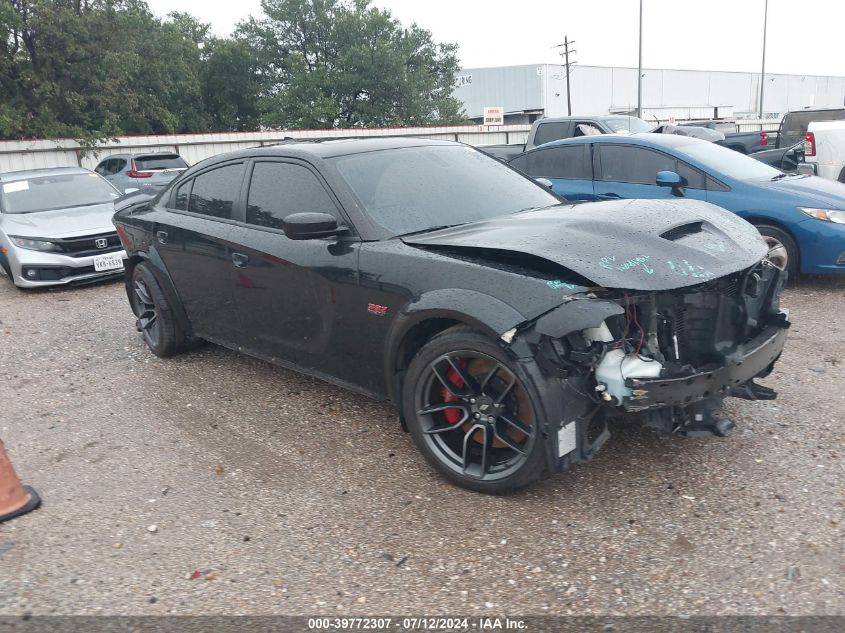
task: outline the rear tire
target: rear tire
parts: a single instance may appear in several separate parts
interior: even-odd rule
[[[141,262],[132,270],[130,296],[132,309],[137,319],[136,323],[149,349],[157,356],[164,358],[181,353],[186,348],[186,337],[176,318],[163,290],[154,275],[149,264]]]
[[[402,385],[402,409],[407,426],[417,447],[429,463],[451,482],[468,489],[489,494],[506,494],[535,483],[546,475],[546,464],[541,427],[539,397],[522,369],[496,342],[467,326],[456,326],[435,336],[418,353],[411,362]]]
[[[838,180],[841,183],[845,184],[845,168],[843,168],[843,169],[840,173]]]
[[[769,247],[769,253],[768,257],[779,267],[787,271],[790,281],[797,281],[799,273],[799,261],[800,253],[797,245],[794,240],[787,232],[780,228],[775,226],[764,224],[755,225]]]

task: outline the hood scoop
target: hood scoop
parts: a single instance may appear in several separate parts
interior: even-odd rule
[[[702,232],[703,228],[703,222],[693,222],[680,225],[666,231],[659,236],[662,238],[671,241],[675,241],[687,236],[696,234]]]

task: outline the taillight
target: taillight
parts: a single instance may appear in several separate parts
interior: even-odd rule
[[[804,148],[805,152],[805,156],[816,156],[816,144],[814,134],[813,132],[809,132],[805,134]]]
[[[760,133],[760,142],[761,146],[768,146],[768,132],[762,131]]]
[[[125,173],[129,178],[149,178],[153,176],[152,172],[138,171],[136,164],[134,160],[131,160],[131,169]]]

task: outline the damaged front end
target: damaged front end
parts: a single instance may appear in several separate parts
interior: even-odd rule
[[[787,275],[765,259],[750,268],[700,284],[671,290],[631,291],[598,288],[568,297],[562,305],[503,337],[517,356],[535,364],[544,377],[542,399],[547,403],[545,436],[550,470],[562,471],[577,463],[589,460],[609,436],[607,420],[627,415],[658,431],[689,436],[726,435],[734,424],[718,414],[722,400],[728,396],[755,399],[773,399],[777,393],[753,381],[769,374],[782,351],[789,325],[786,312],[780,309],[779,298]]]

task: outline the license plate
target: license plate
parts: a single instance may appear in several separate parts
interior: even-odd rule
[[[96,272],[100,272],[114,270],[119,270],[124,268],[122,256],[120,253],[114,253],[110,254],[106,254],[94,257],[94,267]]]

